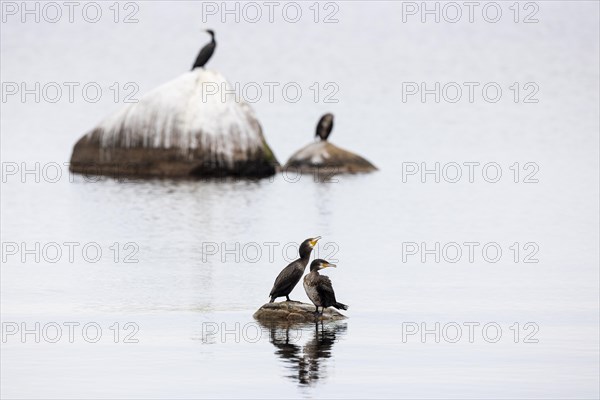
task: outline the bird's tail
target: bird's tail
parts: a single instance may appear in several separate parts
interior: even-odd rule
[[[270,301],[269,302],[269,303],[273,303],[275,299],[275,297],[271,297]]]
[[[336,309],[347,310],[348,308],[348,306],[342,303],[337,302],[332,306],[335,307]]]

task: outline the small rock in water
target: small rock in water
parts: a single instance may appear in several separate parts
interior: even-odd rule
[[[263,322],[309,322],[317,320],[330,321],[345,319],[347,318],[332,307],[325,308],[322,316],[318,317],[315,316],[315,305],[295,301],[283,301],[281,302],[267,303],[262,306],[254,313],[253,317],[257,320]]]
[[[348,173],[362,173],[376,171],[377,169],[371,162],[356,154],[338,147],[327,141],[319,141],[308,145],[293,154],[284,167],[284,169],[296,169],[303,173],[311,173],[316,172],[330,175]]]

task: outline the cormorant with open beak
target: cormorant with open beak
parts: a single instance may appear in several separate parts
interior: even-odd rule
[[[331,132],[333,128],[333,124],[334,116],[330,113],[325,113],[320,119],[317,126],[315,136],[315,137],[319,136],[322,141],[326,141]]]
[[[215,36],[214,31],[209,29],[205,31],[211,35],[211,41],[201,49],[193,65],[192,70],[198,67],[203,67],[208,62],[215,50],[216,46]]]
[[[309,260],[312,251],[321,237],[318,237],[306,239],[300,246],[299,251],[300,258],[294,261],[284,268],[277,277],[275,281],[272,289],[269,295],[271,298],[270,302],[272,303],[276,298],[285,296],[288,302],[290,300],[289,295],[300,280],[301,279]]]
[[[327,276],[321,275],[317,272],[321,269],[329,267],[336,267],[336,265],[321,259],[316,259],[311,264],[310,269],[310,273],[304,277],[304,287],[307,295],[316,307],[315,315],[319,314],[318,308],[322,307],[320,315],[323,315],[324,308],[329,307],[333,307],[337,309],[347,310],[348,306],[344,304],[337,302],[335,296],[331,281]]]

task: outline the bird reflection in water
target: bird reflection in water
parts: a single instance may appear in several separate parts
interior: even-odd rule
[[[333,322],[327,323],[317,322],[313,325],[271,325],[267,326],[270,332],[269,341],[276,347],[275,354],[285,362],[286,368],[292,372],[286,377],[298,382],[301,386],[313,384],[320,380],[326,378],[326,360],[332,357],[332,350],[334,343],[340,339],[346,333],[347,323]],[[309,337],[308,341],[302,344]]]

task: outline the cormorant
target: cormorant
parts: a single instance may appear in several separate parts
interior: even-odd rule
[[[275,281],[272,289],[269,295],[271,298],[270,303],[274,302],[276,298],[285,296],[288,302],[290,300],[289,295],[301,278],[309,261],[310,255],[317,242],[322,237],[318,237],[306,239],[300,246],[299,251],[300,258],[294,261],[287,266],[280,272]]]
[[[319,314],[318,308],[322,306],[321,315],[322,315],[325,308],[331,306],[338,309],[347,310],[348,306],[344,304],[337,302],[335,296],[331,281],[327,276],[321,275],[317,272],[321,269],[328,267],[335,267],[337,266],[321,259],[316,259],[311,264],[310,269],[310,273],[304,277],[304,287],[307,295],[316,307],[315,314]]]
[[[215,36],[214,31],[209,29],[205,31],[211,35],[211,42],[204,46],[200,51],[193,65],[192,70],[198,67],[203,67],[209,60],[214,52],[216,45]]]
[[[333,124],[334,116],[330,113],[325,113],[320,119],[317,126],[316,130],[315,137],[320,137],[322,141],[326,141],[331,132],[333,128]]]

